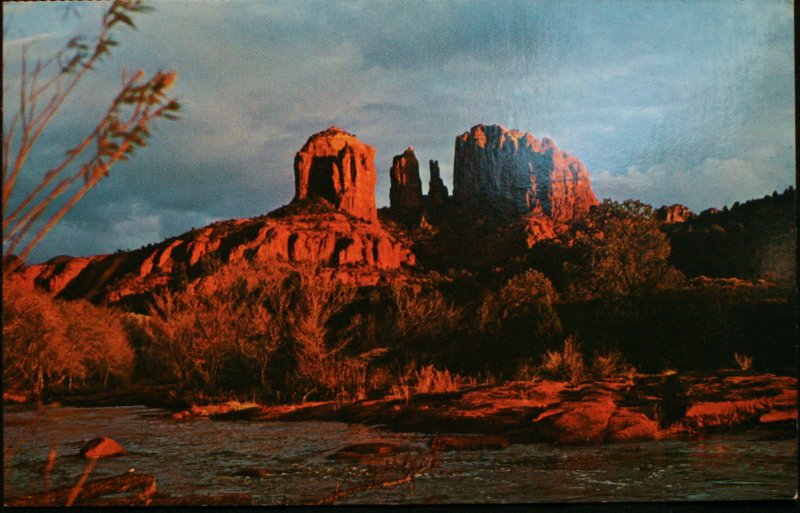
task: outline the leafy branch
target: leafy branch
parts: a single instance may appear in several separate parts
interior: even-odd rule
[[[81,36],[74,37],[55,55],[44,61],[40,60],[31,68],[28,61],[27,46],[22,47],[21,74],[18,111],[3,130],[2,195],[3,235],[4,255],[12,255],[22,246],[18,255],[23,261],[52,227],[92,188],[104,177],[108,176],[111,167],[118,161],[127,160],[137,147],[144,147],[150,134],[150,122],[159,118],[175,120],[181,105],[166,93],[174,84],[177,76],[175,71],[159,71],[147,79],[141,69],[130,76],[122,68],[120,90],[94,129],[75,146],[67,150],[65,159],[49,169],[31,192],[26,195],[12,211],[8,212],[9,201],[15,196],[18,180],[28,157],[43,133],[84,76],[118,44],[109,34],[118,23],[135,29],[131,14],[152,10],[139,0],[115,0],[103,17],[102,28],[92,46]],[[72,192],[55,213],[49,214],[40,228],[36,225],[50,205],[81,180],[83,184]]]

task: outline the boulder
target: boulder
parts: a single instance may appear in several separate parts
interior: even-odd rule
[[[642,413],[630,411],[624,408],[619,408],[610,418],[606,431],[605,440],[609,442],[622,442],[648,440],[652,440],[656,439],[658,431],[658,424],[655,420],[651,419]]]
[[[590,402],[576,402],[564,403],[554,408],[547,410],[534,420],[539,432],[546,438],[555,442],[565,444],[600,443],[604,441],[607,427],[617,408],[614,402],[608,399],[601,399]]]
[[[127,453],[127,452],[122,446],[112,439],[107,437],[99,437],[90,441],[81,448],[79,452],[79,455],[87,459],[93,459],[102,458],[120,455]]]
[[[321,199],[339,209],[359,218],[377,223],[377,211],[375,203],[375,186],[377,177],[374,166],[375,148],[361,142],[353,135],[337,127],[332,127],[311,136],[301,150],[296,154],[294,165],[296,191],[294,201]]]

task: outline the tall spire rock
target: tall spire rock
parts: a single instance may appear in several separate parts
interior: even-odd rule
[[[535,217],[546,217],[557,229],[566,225],[585,214],[598,201],[591,189],[589,173],[580,160],[560,150],[552,140],[545,138],[540,141],[531,134],[513,130],[497,125],[476,125],[469,131],[457,137],[455,143],[454,178],[454,199],[462,203],[477,203],[510,208],[520,213],[528,213]]]
[[[390,202],[391,208],[395,208],[406,211],[420,211],[422,207],[422,184],[419,172],[419,164],[414,152],[414,147],[409,147],[400,155],[394,156],[390,174],[391,183],[390,190]]]
[[[304,146],[295,156],[294,166],[296,191],[294,201],[323,199],[337,209],[369,221],[377,222],[377,211],[375,201],[375,188],[377,177],[374,165],[375,148],[360,141],[354,135],[336,127],[331,127],[310,137]]]
[[[448,198],[448,190],[440,176],[440,169],[437,160],[430,160],[429,163],[430,176],[428,200],[432,208],[436,208],[446,203]]]

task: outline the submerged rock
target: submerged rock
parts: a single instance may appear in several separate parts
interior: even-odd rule
[[[80,449],[79,455],[87,459],[93,459],[102,458],[126,454],[127,452],[122,446],[112,439],[107,437],[99,437],[90,441]]]
[[[278,470],[265,467],[248,467],[237,470],[230,475],[237,476],[255,478],[266,478],[280,473],[280,471]]]
[[[378,457],[387,457],[399,453],[408,451],[408,448],[392,444],[375,442],[376,443],[368,443],[356,444],[345,447],[327,456],[328,459],[339,460],[346,460],[367,461],[372,460]]]
[[[481,450],[500,450],[508,447],[510,443],[508,438],[501,436],[440,436],[433,439],[431,443],[432,447],[442,451],[451,451],[460,450],[464,451]]]

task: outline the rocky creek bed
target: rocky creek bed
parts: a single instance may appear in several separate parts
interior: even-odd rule
[[[178,421],[204,417],[220,421],[288,421],[323,420],[384,426],[392,430],[435,434],[450,433],[491,435],[505,438],[512,443],[553,442],[559,444],[589,444],[653,440],[756,428],[795,437],[797,422],[797,378],[739,371],[720,371],[713,374],[687,374],[651,375],[601,380],[572,386],[565,382],[544,380],[510,382],[499,385],[479,387],[446,394],[418,394],[405,399],[386,398],[362,401],[343,405],[332,401],[294,405],[241,407],[235,404],[197,406],[174,413],[172,417]]]
[[[737,371],[723,371],[712,374],[678,374],[595,381],[575,386],[548,380],[521,381],[478,387],[448,394],[413,395],[404,400],[385,398],[346,404],[327,402],[272,406],[236,403],[199,405],[179,411],[131,406],[110,407],[111,395],[93,397],[104,407],[87,406],[92,398],[71,398],[85,407],[55,406],[5,406],[4,430],[8,472],[6,504],[41,504],[44,498],[62,505],[85,469],[87,448],[114,449],[98,462],[75,504],[94,505],[308,504],[323,500],[340,503],[608,501],[621,500],[792,498],[797,476],[797,378]],[[46,487],[41,477],[51,448],[58,452]],[[395,491],[373,486],[377,479],[398,485]],[[122,401],[136,401],[136,394],[128,390]],[[164,390],[141,390],[141,399]]]

